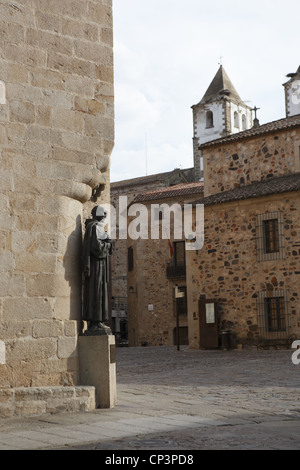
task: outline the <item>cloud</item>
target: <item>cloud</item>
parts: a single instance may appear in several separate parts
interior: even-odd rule
[[[146,2],[139,0],[114,0],[116,145],[112,155],[112,180],[145,175],[145,156],[148,151],[149,172],[169,171],[178,166],[189,167],[192,162],[192,143],[193,131],[191,106],[200,101],[218,68],[219,56],[223,56],[223,65],[242,98],[251,106],[258,106],[261,124],[284,117],[284,94],[282,86],[286,74],[296,70],[300,64],[297,35],[300,9],[298,0],[287,0],[283,7],[280,0],[255,0],[242,2],[235,0],[205,2],[198,0],[187,0],[183,3],[178,0],[153,0]]]

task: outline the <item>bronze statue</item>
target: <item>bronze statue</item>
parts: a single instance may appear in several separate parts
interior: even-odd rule
[[[104,324],[108,319],[108,292],[109,270],[109,257],[112,253],[113,246],[113,242],[104,228],[106,223],[106,210],[101,206],[96,206],[92,211],[93,219],[86,220],[86,228],[83,246],[83,262],[84,284],[83,309],[83,320],[88,322],[88,329],[86,334],[111,334],[111,329]]]

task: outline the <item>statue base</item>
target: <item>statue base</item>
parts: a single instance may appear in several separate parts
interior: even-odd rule
[[[96,390],[96,408],[103,408],[108,409],[115,407],[117,399],[116,388],[116,353],[115,336],[111,334],[85,334],[79,337],[80,380],[82,385],[94,386]]]
[[[112,335],[112,332],[110,328],[103,328],[99,329],[94,329],[96,330],[89,329],[91,330],[87,329],[82,335],[83,336],[103,336]]]

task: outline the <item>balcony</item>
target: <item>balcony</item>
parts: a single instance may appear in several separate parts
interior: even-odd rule
[[[174,279],[185,278],[186,276],[186,265],[177,266],[175,265],[168,265],[166,269],[166,275],[168,279]]]

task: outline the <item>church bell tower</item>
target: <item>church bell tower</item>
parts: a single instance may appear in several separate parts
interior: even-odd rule
[[[194,162],[195,176],[197,180],[202,179],[203,175],[202,166],[202,157],[199,148],[201,144],[252,128],[253,125],[251,108],[243,102],[228,76],[223,66],[221,64],[214,78],[200,102],[192,107],[193,111],[194,137]]]
[[[287,77],[291,79],[283,85],[285,89],[286,114],[286,117],[289,117],[300,114],[300,65],[298,69],[295,73],[288,74]]]

